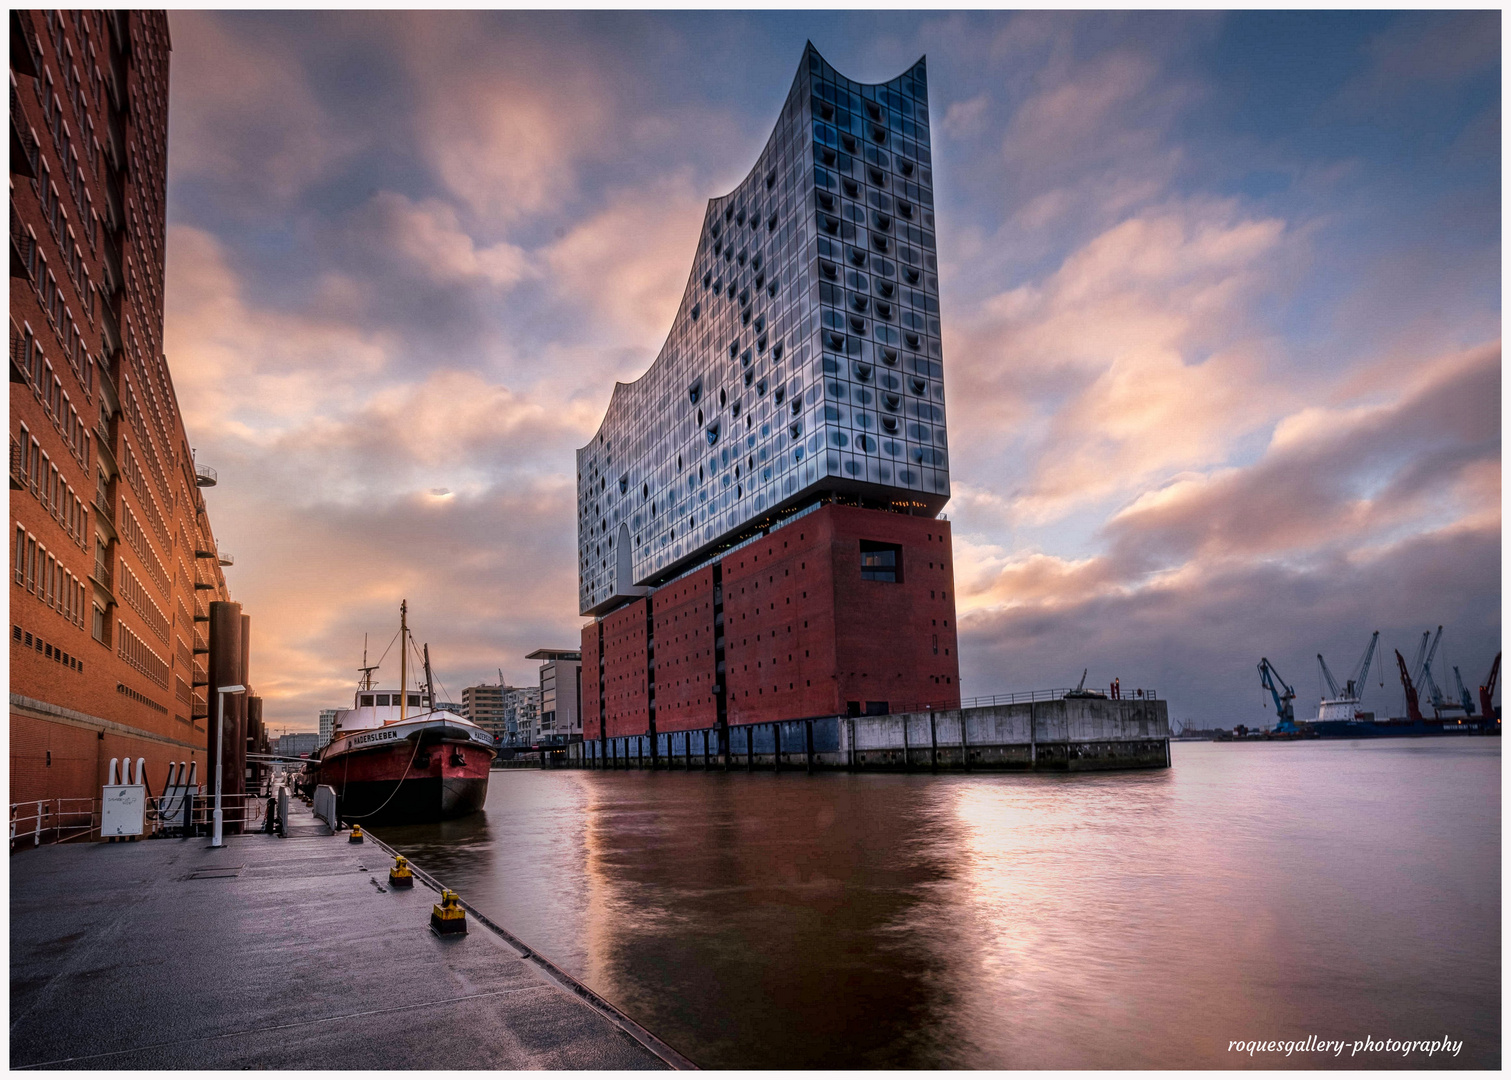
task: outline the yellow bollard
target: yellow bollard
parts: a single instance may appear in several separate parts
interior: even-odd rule
[[[446,888],[442,893],[442,902],[433,906],[430,924],[433,931],[439,935],[462,934],[467,933],[464,909],[460,907],[458,895]]]
[[[389,880],[390,886],[395,888],[404,887],[413,887],[413,874],[409,867],[407,858],[401,855],[395,855],[395,865],[389,870]]]
[[[364,842],[364,837],[360,826],[354,825],[349,836],[348,844],[360,844]]]

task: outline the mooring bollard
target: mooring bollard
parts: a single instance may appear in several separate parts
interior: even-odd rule
[[[413,874],[409,867],[407,858],[401,855],[395,855],[395,865],[389,870],[389,886],[396,888],[413,886]]]
[[[431,929],[439,935],[463,934],[467,933],[464,909],[460,907],[458,895],[448,889],[443,889],[441,902],[433,906],[430,922]]]
[[[350,844],[360,844],[364,842],[364,837],[360,825],[353,825],[348,842]]]

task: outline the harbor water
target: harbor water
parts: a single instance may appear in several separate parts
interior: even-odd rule
[[[1500,1059],[1500,740],[1440,738],[1257,744],[1174,743],[1172,769],[1099,774],[889,775],[502,770],[493,774],[484,814],[441,824],[376,830],[469,901],[704,1067],[1027,1067],[1499,1067]],[[1348,1043],[1341,1055],[1313,1050],[1251,1056],[1229,1048],[1234,1041],[1305,1041],[1311,1036]],[[1458,1056],[1352,1051],[1364,1039],[1460,1041]]]

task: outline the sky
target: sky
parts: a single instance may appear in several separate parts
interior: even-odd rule
[[[233,595],[254,619],[252,678],[272,727],[313,731],[319,709],[349,703],[367,634],[375,657],[395,634],[399,599],[407,598],[415,637],[429,643],[443,699],[484,680],[534,685],[533,648],[578,646],[574,453],[595,432],[616,381],[638,378],[659,352],[686,282],[706,202],[740,182],[768,138],[808,40],[843,73],[864,83],[888,80],[927,55],[933,146],[963,695],[1111,683],[1157,689],[1175,722],[1228,727],[1274,720],[1255,667],[1264,655],[1297,690],[1297,717],[1315,716],[1321,652],[1340,679],[1356,666],[1374,630],[1383,635],[1362,707],[1402,714],[1393,649],[1412,659],[1422,631],[1445,625],[1441,655],[1474,693],[1499,645],[1501,623],[1500,13],[1187,13],[173,13],[165,347],[192,444],[221,480],[206,496]]]

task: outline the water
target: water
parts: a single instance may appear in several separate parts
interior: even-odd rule
[[[918,775],[494,772],[485,815],[438,825],[382,829],[379,833],[492,917],[705,1067],[1293,1067],[1500,1066],[1500,740],[1430,739],[1256,744],[1174,743],[1172,770],[1094,775]],[[1350,1042],[1343,1055],[1246,1056],[1228,1051],[1230,1040],[1304,1040],[1311,1035]],[[1354,1039],[1462,1040],[1458,1058],[1351,1054]]]

